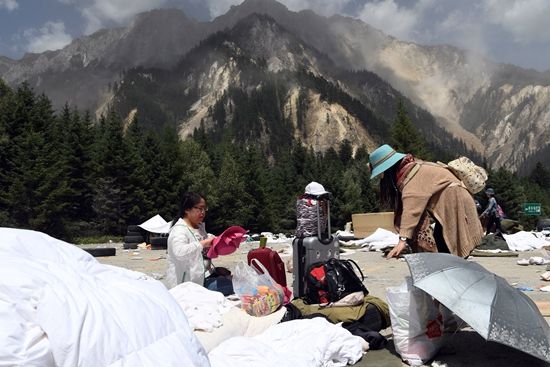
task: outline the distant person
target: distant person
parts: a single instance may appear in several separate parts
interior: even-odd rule
[[[486,217],[489,219],[487,225],[486,231],[486,235],[490,234],[493,224],[495,224],[497,229],[503,234],[507,234],[507,232],[502,226],[501,221],[502,219],[499,211],[499,207],[495,197],[495,191],[491,188],[486,189],[486,194],[488,198],[488,204],[486,208],[483,212],[479,217],[480,219]]]
[[[394,211],[394,225],[399,234],[399,243],[387,254],[387,260],[400,255],[409,243],[413,252],[447,252],[466,259],[483,238],[483,229],[479,220],[467,220],[477,216],[476,207],[471,195],[458,178],[449,170],[434,163],[426,162],[415,158],[410,154],[398,153],[388,145],[383,145],[370,154],[371,179],[380,176],[381,206]]]
[[[200,194],[193,192],[187,192],[181,198],[178,215],[172,221],[168,239],[167,273],[166,278],[166,287],[170,289],[184,282],[193,282],[214,291],[218,291],[227,296],[234,293],[231,279],[216,273],[216,269],[207,255],[215,236],[208,236],[203,221],[208,209],[205,198]]]

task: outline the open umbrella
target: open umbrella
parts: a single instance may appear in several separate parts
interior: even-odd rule
[[[419,254],[404,255],[411,273],[414,285],[428,293],[452,311],[488,341],[494,341],[515,348],[550,363],[550,327],[532,300],[520,291],[510,286],[506,280],[490,272],[480,265],[463,259],[457,256],[443,253],[417,253]]]

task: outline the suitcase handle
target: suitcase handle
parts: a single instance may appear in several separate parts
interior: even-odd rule
[[[328,195],[325,196],[327,197],[319,197],[317,201],[317,209],[318,229],[317,236],[320,242],[325,245],[332,243],[333,239],[331,232],[330,208],[330,200],[328,199]],[[328,234],[326,238],[323,238],[323,235],[321,231],[319,208],[321,201],[325,201],[327,208],[327,227],[328,231],[327,232]]]

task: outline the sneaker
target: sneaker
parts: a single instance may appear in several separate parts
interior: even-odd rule
[[[544,259],[541,257],[531,257],[529,260],[529,264],[534,265],[532,264],[541,265],[544,263]]]

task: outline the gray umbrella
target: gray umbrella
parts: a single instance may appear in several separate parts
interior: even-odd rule
[[[506,280],[490,272],[480,265],[463,259],[457,256],[443,253],[420,253],[409,255],[405,255],[412,277],[414,285],[428,293],[452,311],[469,325],[488,341],[494,341],[515,348],[550,363],[550,327],[532,300],[520,291],[510,286]]]

